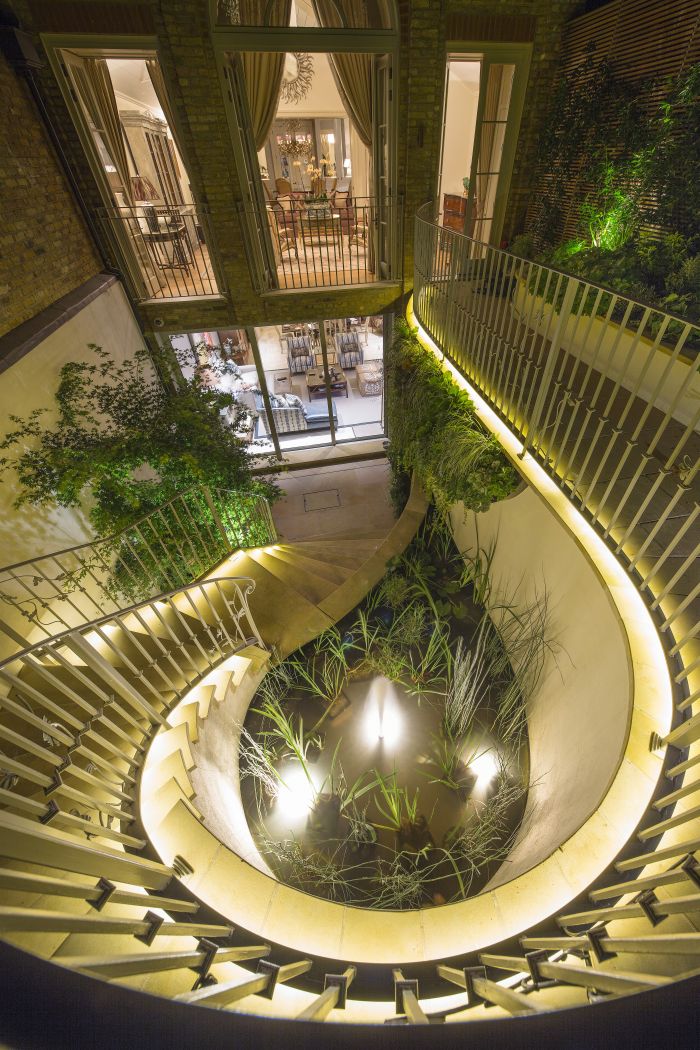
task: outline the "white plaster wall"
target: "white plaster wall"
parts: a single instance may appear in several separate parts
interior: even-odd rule
[[[445,135],[442,163],[441,202],[443,193],[463,194],[463,178],[470,175],[479,89],[478,77],[479,63],[451,63],[447,96]],[[474,67],[476,81],[463,79],[465,70],[454,70],[455,65],[462,67]]]
[[[493,505],[486,513],[476,515],[459,505],[452,511],[453,528],[460,550],[468,553],[496,544],[491,574],[496,598],[501,596],[521,605],[546,591],[550,616],[550,636],[555,652],[548,655],[536,693],[529,699],[528,716],[532,785],[521,830],[508,860],[490,882],[488,888],[504,884],[541,862],[577,831],[592,814],[607,791],[622,758],[627,739],[632,699],[630,665],[626,638],[607,591],[571,533],[531,488],[512,498]]]
[[[98,344],[121,361],[145,345],[121,285],[115,282],[19,361],[0,375],[0,418],[3,424],[2,434],[11,429],[10,414],[26,417],[32,409],[45,407],[49,409],[44,418],[48,425],[56,419],[53,397],[58,384],[60,368],[69,361],[93,360],[88,343]],[[7,565],[89,540],[92,535],[86,516],[77,510],[24,507],[18,510],[12,507],[21,489],[12,470],[0,476],[0,565]]]
[[[682,423],[695,427],[700,396],[700,375],[696,361],[681,355],[674,360],[672,350],[659,346],[644,336],[637,341],[635,331],[597,317],[571,315],[568,319],[561,336],[561,345],[572,354],[579,354],[585,362],[621,384],[626,389],[653,403],[657,408],[668,411]],[[523,281],[519,281],[514,303],[516,314],[534,330],[549,336],[555,331],[556,317],[552,319],[553,307],[539,296],[532,298]]]
[[[206,718],[200,719],[198,725],[199,740],[191,746],[195,764],[190,775],[192,784],[195,789],[197,806],[206,818],[206,825],[213,834],[238,856],[264,874],[275,878],[256,845],[252,836],[242,801],[239,774],[239,754],[241,731],[248,709],[267,668],[247,678],[237,686],[234,680],[227,689],[224,703],[213,702]]]
[[[333,117],[344,117],[346,114],[326,55],[321,53],[313,53],[313,74],[311,87],[304,99],[297,103],[288,103],[281,99],[275,116],[279,119]]]

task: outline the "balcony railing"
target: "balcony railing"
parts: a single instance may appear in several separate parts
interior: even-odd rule
[[[268,287],[286,289],[357,285],[387,280],[399,280],[401,275],[399,255],[401,210],[395,202],[382,202],[370,197],[357,198],[336,206],[331,202],[315,202],[290,197],[281,199],[267,205],[267,216],[276,272],[270,275]]]
[[[99,617],[118,613],[135,602],[150,599],[153,595],[184,586],[206,574],[232,551],[266,546],[276,541],[277,533],[268,502],[263,496],[199,486],[177,496],[118,533],[0,569],[0,658],[12,654],[23,637],[38,642],[78,627]]]
[[[576,277],[512,255],[440,226],[430,204],[416,218],[414,303],[416,314],[431,337],[509,425],[554,480],[596,528],[633,577],[656,616],[670,657],[676,662],[675,682],[686,695],[680,710],[687,710],[700,695],[689,682],[697,659],[693,648],[700,612],[700,545],[698,541],[698,467],[700,463],[700,377],[696,355],[700,334],[699,326]]]
[[[114,207],[101,209],[99,217],[107,239],[113,250],[115,262],[124,273],[137,300],[215,296],[221,293],[205,240],[205,209],[200,205],[153,205],[140,203],[127,207]]]

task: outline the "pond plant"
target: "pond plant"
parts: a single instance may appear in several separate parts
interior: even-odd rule
[[[308,892],[370,908],[409,908],[465,898],[483,886],[507,854],[523,819],[529,778],[526,705],[539,680],[547,653],[551,651],[546,596],[527,601],[494,596],[489,574],[494,551],[479,551],[470,559],[459,552],[443,519],[432,509],[406,552],[389,563],[387,574],[358,607],[335,626],[272,668],[263,680],[242,729],[239,756],[244,806],[260,850],[281,880]],[[375,742],[375,759],[358,756],[353,720],[360,718],[375,683],[389,680],[400,687],[405,718],[421,717],[415,752],[408,768],[387,767],[382,743]],[[284,834],[284,820],[277,810],[287,780],[304,788],[307,800],[302,825]],[[479,768],[486,763],[491,771],[479,790]],[[353,768],[353,778],[346,777],[345,768]]]

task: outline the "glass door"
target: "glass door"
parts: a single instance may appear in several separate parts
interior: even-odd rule
[[[259,288],[275,288],[277,263],[271,228],[272,215],[267,207],[259,169],[259,162],[253,135],[241,56],[238,52],[228,56],[225,72],[230,88],[232,107],[232,117],[235,128],[234,142],[239,161],[238,167],[243,185],[245,214],[242,226],[247,235],[249,254]]]
[[[499,245],[502,230],[529,69],[531,45],[505,45],[484,48],[482,53],[454,54],[448,56],[445,85],[442,143],[438,184],[438,209],[443,225],[480,241]]]
[[[139,299],[150,295],[157,279],[153,267],[132,228],[135,224],[129,204],[131,200],[130,169],[126,158],[121,154],[126,144],[121,127],[112,127],[111,133],[120,137],[114,146],[110,146],[110,136],[104,125],[103,109],[95,95],[87,65],[88,58],[65,49],[59,55],[60,66],[73,112],[74,122],[94,174],[109,216],[126,217],[125,221],[107,222],[102,225],[116,259],[120,260]],[[118,157],[116,145],[121,145]]]
[[[370,261],[380,279],[391,278],[392,238],[392,229],[399,217],[391,215],[393,202],[391,192],[389,126],[392,97],[392,80],[391,61],[389,56],[377,56],[373,62],[373,72],[374,86],[372,102],[373,162],[375,205],[373,227],[374,235],[371,239],[371,246],[375,259]]]
[[[467,221],[473,228],[473,235],[476,240],[492,243],[499,243],[504,201],[504,189],[500,182],[515,70],[515,64],[493,63],[488,61],[482,62],[478,118],[467,205]]]

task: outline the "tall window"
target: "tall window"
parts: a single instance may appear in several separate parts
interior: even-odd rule
[[[529,47],[494,48],[483,54],[451,55],[447,63],[443,132],[439,186],[439,207],[444,225],[482,241],[499,244],[529,64]]]
[[[63,49],[59,54],[63,88],[104,200],[101,218],[106,239],[138,299],[215,295],[219,292],[205,237],[204,216],[193,197],[163,76],[155,54],[130,55],[97,53],[79,49]]]
[[[225,93],[234,147],[246,199],[245,211],[252,268],[260,290],[367,283],[399,277],[396,268],[400,255],[396,247],[398,218],[394,185],[392,72],[396,57],[385,49],[393,40],[390,4],[341,2],[337,0],[238,0],[218,3],[214,39],[227,88]],[[356,50],[337,52],[327,46],[338,28],[350,29],[357,42]],[[242,35],[238,29],[265,25],[258,36]]]
[[[248,444],[251,454],[286,451],[382,437],[384,433],[384,317],[379,315],[261,326],[254,329],[193,333],[171,337],[178,349],[199,348],[197,352],[217,366],[225,360],[230,366],[223,375],[221,367],[212,367],[212,384],[233,394],[238,404],[246,410],[242,423],[238,423],[240,435]]]

